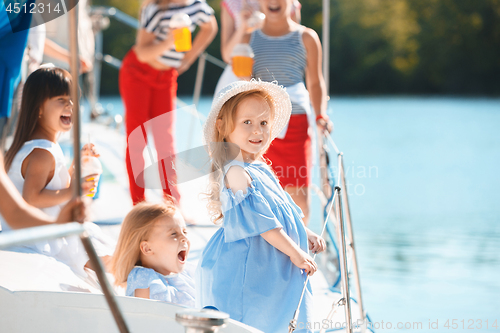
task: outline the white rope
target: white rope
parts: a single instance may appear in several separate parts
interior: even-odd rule
[[[310,276],[309,274],[305,281],[299,301],[297,308],[294,313],[294,317],[292,319],[289,324],[289,333],[292,333],[296,329],[298,317],[300,312],[300,308]],[[337,154],[339,158],[338,167],[338,174],[337,181],[340,182],[341,172],[341,164],[340,159],[342,154],[337,147],[330,134],[325,130],[323,133],[333,147]],[[323,226],[320,237],[322,237],[327,225],[329,217],[333,207],[333,205],[338,194],[338,191],[334,189],[334,194],[326,217],[324,221]],[[315,253],[312,260],[315,260],[317,253]]]
[[[337,310],[340,306],[345,304],[345,298],[342,298],[337,301],[338,302],[334,302],[333,301],[331,310],[327,316],[326,319],[327,322],[332,320],[333,316]],[[321,328],[320,333],[325,333],[326,329],[325,325],[322,325],[322,330]]]
[[[310,276],[309,273],[304,283],[304,284],[297,308],[294,313],[294,316],[289,325],[289,333],[293,332],[296,329],[297,325],[297,320],[300,312],[300,308],[304,295]],[[327,223],[335,201],[338,192],[336,191],[335,191],[326,217],[324,223],[322,231],[320,235],[322,237],[323,234],[326,228]],[[316,257],[317,253],[315,253],[313,257],[313,261]]]

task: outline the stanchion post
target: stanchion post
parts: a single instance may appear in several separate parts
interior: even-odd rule
[[[102,290],[120,332],[121,333],[130,333],[123,316],[120,310],[112,289],[105,275],[105,271],[87,233],[84,233],[80,238],[92,264],[100,284]]]
[[[341,188],[336,185],[335,189],[338,193],[337,209],[339,228],[339,237],[341,248],[340,252],[341,256],[341,261],[340,266],[341,270],[342,290],[342,295],[345,300],[345,311],[346,327],[347,333],[352,333],[352,320],[351,309],[350,296],[348,276],[348,272],[346,254],[346,247],[345,236],[344,223],[342,209],[342,197]]]
[[[78,42],[77,0],[69,0],[69,8],[73,8],[66,14],[69,16],[70,68],[72,78],[71,93],[71,99],[73,104],[72,117],[73,124],[72,128],[73,132],[74,168],[75,168],[74,172],[75,178],[77,182],[77,186],[74,186],[74,197],[80,197],[82,193],[80,184],[81,172],[81,167],[80,163],[81,159],[80,148],[80,116],[78,92],[79,69]]]
[[[345,177],[345,172],[343,160],[343,156],[341,156],[341,167],[342,183],[344,184],[343,199],[345,199],[344,207],[344,211],[347,231],[350,241],[350,246],[352,249],[352,265],[353,272],[354,282],[356,289],[356,295],[360,312],[361,318],[364,324],[366,316],[364,310],[362,298],[362,293],[361,289],[357,258],[355,245],[351,218],[350,207],[348,199],[348,195]],[[365,326],[363,324],[362,332],[366,331],[365,330]]]

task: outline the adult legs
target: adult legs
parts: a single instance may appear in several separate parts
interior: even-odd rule
[[[176,119],[175,103],[177,88],[177,74],[176,70],[171,70],[162,73],[160,78],[162,82],[166,82],[166,86],[160,89],[154,89],[152,94],[151,103],[151,120],[148,124],[152,131],[158,156],[158,167],[162,186],[164,194],[172,196],[179,202],[180,196],[177,187],[177,176],[175,168],[175,117]]]
[[[131,53],[128,54],[120,71],[119,80],[119,88],[125,107],[125,123],[127,144],[126,157],[126,161],[131,197],[134,205],[145,199],[144,192],[145,185],[144,178],[144,165],[143,152],[147,142],[147,137],[145,129],[143,125],[147,121],[150,107],[151,89],[146,82],[138,79],[133,73],[133,67],[127,61]]]

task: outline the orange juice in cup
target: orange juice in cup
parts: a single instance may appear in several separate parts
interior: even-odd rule
[[[234,48],[232,54],[231,53],[232,59],[232,66],[233,72],[237,77],[244,78],[248,78],[252,76],[253,62],[254,54],[252,49],[249,44],[237,44]]]
[[[170,21],[170,27],[173,31],[175,50],[178,52],[186,52],[192,49],[191,32],[189,28],[192,22],[188,15],[184,13],[178,13],[173,15]]]

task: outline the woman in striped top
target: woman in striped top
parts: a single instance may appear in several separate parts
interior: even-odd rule
[[[223,0],[221,4],[221,51],[222,59],[228,64],[220,78],[215,90],[216,94],[221,89],[227,85],[238,80],[232,71],[231,62],[231,54],[235,45],[242,42],[246,35],[249,35],[249,30],[247,25],[247,21],[252,13],[260,9],[260,4],[258,0]],[[301,5],[298,0],[292,0],[291,18],[296,22],[300,22],[300,13]]]
[[[333,125],[326,114],[327,108],[327,93],[321,67],[322,57],[321,43],[318,36],[314,30],[294,22],[291,16],[291,11],[293,0],[260,0],[261,10],[266,16],[262,29],[253,32],[248,41],[254,52],[253,77],[265,81],[276,81],[286,87],[292,103],[292,113],[288,126],[273,142],[265,156],[272,162],[272,167],[279,179],[281,184],[305,214],[304,222],[307,226],[309,215],[309,203],[308,188],[310,183],[312,162],[311,147],[315,147],[310,143],[317,125],[318,129],[332,131]]]
[[[176,188],[176,175],[173,167],[174,145],[174,113],[178,75],[186,71],[213,40],[217,32],[217,25],[213,10],[204,0],[146,0],[141,9],[140,24],[135,44],[125,57],[120,72],[119,83],[120,91],[125,107],[125,118],[127,137],[127,145],[126,160],[131,196],[134,204],[144,200],[144,166],[143,153],[147,139],[145,134],[148,128],[152,131],[158,155],[158,162],[162,187],[166,195],[171,195],[178,200],[179,194]],[[190,27],[191,33],[199,26],[199,30],[193,41],[191,50],[184,53],[175,51],[173,35],[170,26],[170,19],[177,13],[188,14],[192,22]]]

